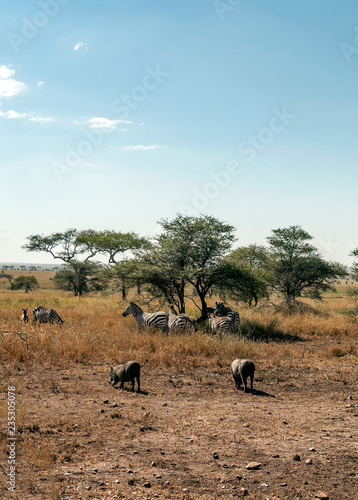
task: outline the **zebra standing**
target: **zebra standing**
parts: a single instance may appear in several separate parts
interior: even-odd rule
[[[27,314],[28,308],[22,308],[22,312],[23,311],[21,315],[19,320],[22,322],[27,323],[29,322],[29,318]]]
[[[240,330],[240,316],[238,312],[234,311],[228,307],[225,306],[223,302],[216,302],[216,306],[215,313],[218,316],[222,317],[227,316],[232,318],[232,331],[235,332],[239,332]]]
[[[221,317],[216,315],[210,312],[209,316],[209,320],[210,328],[212,333],[219,332],[220,334],[223,333],[228,333],[232,332],[232,327],[233,325],[232,318],[228,316]]]
[[[50,308],[48,309],[42,306],[37,306],[33,311],[33,320],[36,324],[37,320],[40,323],[56,323],[62,325],[64,321],[63,321],[59,315],[54,309]]]
[[[190,331],[194,329],[196,325],[196,320],[188,315],[182,313],[178,315],[173,305],[168,303],[169,310],[168,321],[168,327],[169,331],[188,330]]]
[[[130,302],[128,306],[122,314],[125,317],[132,314],[136,322],[137,326],[140,332],[145,327],[154,327],[159,329],[165,333],[167,329],[167,315],[165,312],[161,311],[153,313],[144,312],[139,306],[132,302]]]

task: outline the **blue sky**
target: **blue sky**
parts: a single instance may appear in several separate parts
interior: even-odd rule
[[[102,0],[19,0],[0,7],[1,58],[0,63],[1,202],[0,237],[0,262],[52,262],[46,254],[28,254],[20,249],[29,234],[48,234],[69,228],[131,230],[147,236],[158,232],[158,219],[174,217],[176,213],[209,213],[237,227],[237,246],[264,242],[272,229],[299,224],[311,234],[324,257],[346,263],[352,262],[349,252],[358,245],[358,235],[351,221],[357,218],[357,154],[358,4],[352,0],[336,2],[299,0],[170,0]]]

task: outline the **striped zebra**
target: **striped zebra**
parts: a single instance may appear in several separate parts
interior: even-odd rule
[[[33,311],[33,320],[36,324],[37,320],[40,323],[56,323],[60,325],[62,325],[64,321],[63,321],[59,315],[54,309],[50,308],[46,308],[42,306],[37,306]]]
[[[240,331],[240,316],[238,312],[234,311],[228,307],[225,306],[223,302],[216,302],[216,306],[215,313],[218,316],[222,317],[227,316],[232,318],[232,330],[234,333]]]
[[[182,313],[178,315],[176,311],[172,304],[168,304],[169,309],[168,320],[168,327],[169,331],[177,331],[181,330],[184,331],[186,330],[191,331],[195,328],[196,324],[196,320],[188,315]]]
[[[231,333],[232,331],[232,324],[233,326],[232,318],[228,316],[221,317],[216,315],[210,312],[209,317],[209,321],[211,332],[214,333],[219,332],[220,334],[223,333]]]
[[[29,322],[29,318],[27,314],[28,308],[22,308],[22,312],[23,311],[21,315],[19,320],[22,322],[27,323]]]
[[[165,312],[161,311],[153,313],[144,312],[139,306],[132,302],[130,302],[128,306],[122,314],[125,317],[132,314],[136,322],[137,326],[140,332],[145,327],[154,327],[159,329],[165,333],[167,329],[167,315]]]

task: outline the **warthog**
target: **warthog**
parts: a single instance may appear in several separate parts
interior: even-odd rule
[[[125,382],[132,382],[132,391],[134,391],[135,379],[137,379],[137,392],[140,393],[140,364],[135,361],[130,361],[125,364],[112,367],[109,373],[110,377],[109,385],[114,386],[120,381],[120,388],[123,388]]]
[[[244,392],[247,392],[247,378],[250,377],[251,385],[251,390],[253,390],[253,382],[254,378],[255,366],[253,362],[249,360],[245,359],[241,360],[242,359],[235,359],[231,365],[231,371],[237,390],[243,382],[244,386]]]

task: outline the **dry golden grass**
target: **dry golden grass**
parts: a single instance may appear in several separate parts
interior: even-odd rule
[[[119,295],[89,295],[79,298],[66,293],[53,290],[40,290],[29,294],[18,292],[0,292],[0,331],[5,332],[20,332],[27,336],[27,343],[15,333],[2,333],[0,340],[0,359],[4,362],[46,363],[59,366],[77,363],[101,362],[109,364],[135,358],[141,363],[153,366],[169,366],[180,368],[210,367],[219,371],[237,357],[259,359],[261,366],[267,369],[273,368],[288,371],[295,365],[295,372],[314,366],[320,367],[325,366],[328,372],[338,360],[340,368],[357,362],[358,321],[354,315],[341,314],[342,310],[349,309],[351,302],[344,298],[330,298],[320,305],[306,300],[316,311],[291,316],[278,313],[272,308],[257,309],[239,308],[242,319],[242,336],[213,336],[204,328],[190,335],[166,335],[158,331],[146,331],[139,334],[132,316],[125,318],[121,315],[127,303],[119,299]],[[65,322],[63,326],[43,324],[32,324],[31,311],[38,304],[56,309]],[[18,321],[22,307],[29,307],[31,321],[26,325]],[[199,316],[196,311],[189,308],[188,313],[194,316]],[[141,304],[141,297],[134,297],[135,301]],[[318,346],[324,338],[324,346]]]

